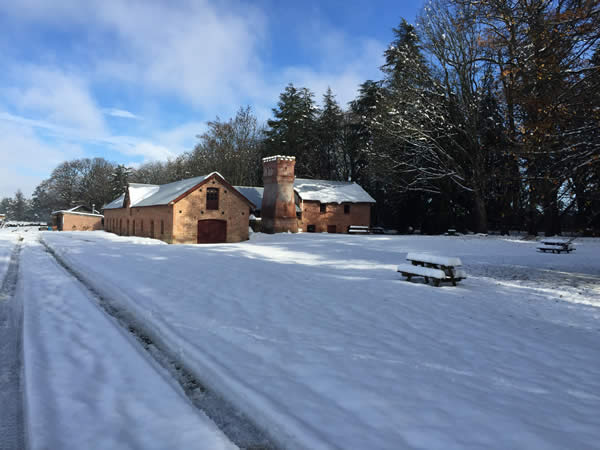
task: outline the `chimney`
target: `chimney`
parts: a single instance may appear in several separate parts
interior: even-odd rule
[[[261,210],[262,224],[263,231],[268,233],[289,232],[297,232],[297,223],[294,190],[293,186],[295,177],[294,173],[295,165],[295,157],[277,155],[265,158],[263,158],[263,175],[264,191]]]

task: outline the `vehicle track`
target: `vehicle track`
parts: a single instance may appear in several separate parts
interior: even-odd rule
[[[7,272],[0,288],[0,450],[20,450],[25,448],[22,375],[23,366],[22,337],[22,304],[18,304],[15,296],[18,280],[21,245],[22,237],[19,241],[12,252]]]
[[[186,396],[196,408],[204,412],[232,442],[242,449],[255,450],[274,450],[278,448],[266,433],[256,426],[252,420],[216,393],[207,388],[191,371],[186,368],[185,361],[181,361],[176,353],[153,341],[149,335],[139,323],[132,314],[118,307],[115,302],[106,297],[99,292],[65,262],[41,237],[41,242],[45,249],[66,272],[77,280],[90,294],[96,301],[100,308],[115,320],[117,324],[130,333],[146,351],[148,355],[172,376],[175,381],[179,384]]]

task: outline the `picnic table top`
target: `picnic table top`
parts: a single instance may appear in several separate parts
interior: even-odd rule
[[[552,245],[568,245],[572,243],[572,241],[571,240],[559,239],[544,239],[541,241],[543,244]]]
[[[454,267],[463,265],[459,257],[449,257],[445,256],[435,255],[420,253],[408,253],[406,257],[407,260],[432,264],[448,267]]]

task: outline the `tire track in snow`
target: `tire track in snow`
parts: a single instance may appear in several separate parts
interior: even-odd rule
[[[186,368],[184,362],[179,360],[175,352],[171,352],[153,341],[131,314],[118,308],[114,302],[104,296],[84,279],[61,258],[41,237],[41,242],[45,249],[68,274],[75,278],[91,295],[105,312],[116,320],[117,324],[129,332],[158,364],[169,373],[180,386],[187,397],[196,408],[203,411],[219,428],[229,439],[242,449],[255,450],[276,450],[277,446],[272,441],[265,432],[260,429],[247,417],[231,404],[204,386],[193,373]]]
[[[11,256],[7,272],[0,288],[0,450],[20,450],[25,448],[22,379],[22,306],[15,303],[15,299],[19,270],[19,259],[22,238],[20,237]]]

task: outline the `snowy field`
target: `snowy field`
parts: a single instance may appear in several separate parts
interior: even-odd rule
[[[331,449],[466,448],[596,448],[600,438],[600,259],[600,239],[578,239],[575,253],[556,255],[536,252],[537,242],[488,237],[364,236],[313,234],[254,235],[248,243],[218,245],[168,245],[146,238],[120,237],[102,232],[24,233],[16,300],[24,304],[24,360],[27,440],[32,448],[229,448],[234,447],[205,415],[192,407],[173,381],[130,336],[100,309],[88,290],[65,271],[37,240],[41,237],[65,262],[117,308],[129,313],[153,341],[170,350],[196,377],[254,419],[283,448]],[[395,270],[409,251],[461,257],[468,278],[457,286],[434,287],[418,281],[406,283]],[[1,230],[0,257],[9,255],[17,234]]]
[[[575,253],[557,255],[536,253],[536,242],[494,238],[465,237],[304,235],[255,235],[250,242],[224,245],[170,246],[149,239],[120,237],[101,232],[85,233],[40,233],[44,240],[74,269],[121,308],[131,312],[155,341],[164,344],[207,384],[251,416],[285,448],[395,449],[409,448],[594,448],[600,440],[600,273],[600,240],[580,239]],[[437,288],[418,282],[404,282],[394,268],[410,252],[424,252],[461,257],[469,278],[458,285]]]
[[[0,229],[0,286],[2,285],[2,281],[6,273],[12,252],[17,242],[19,236],[17,232],[13,233],[9,230],[5,229]]]
[[[22,277],[16,298],[24,303],[24,344],[26,432],[29,449],[178,449],[203,447],[217,450],[235,448],[208,417],[198,413],[160,369],[153,364],[127,333],[119,329],[97,306],[86,290],[74,279],[67,276],[64,271],[44,249],[40,243],[26,239],[21,257]]]

